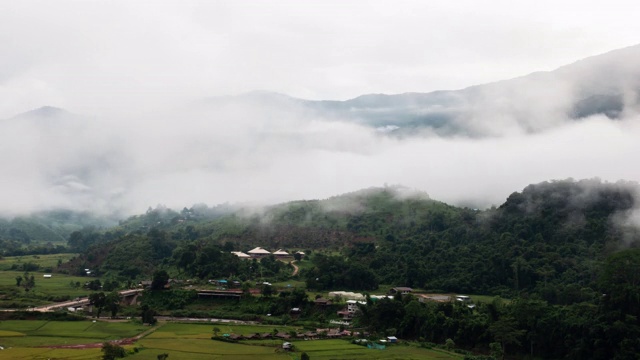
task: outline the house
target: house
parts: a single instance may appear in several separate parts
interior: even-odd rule
[[[278,251],[273,252],[273,256],[274,254],[277,258],[281,258],[290,257],[291,255],[285,251],[281,249],[276,250]]]
[[[471,298],[469,296],[463,295],[457,295],[456,298],[457,301],[466,302],[472,301],[471,300]]]
[[[271,254],[270,252],[260,247],[257,247],[247,252],[249,255],[254,258],[261,258]]]
[[[251,256],[247,254],[240,251],[239,251],[230,252],[238,257],[238,258],[243,259],[250,259],[251,257]]]
[[[291,350],[292,348],[292,344],[288,342],[285,342],[282,344],[282,348],[285,350]]]
[[[345,303],[347,303],[347,311],[354,313],[358,310],[360,306],[366,305],[366,302],[364,301],[349,300]]]
[[[388,336],[387,339],[388,342],[391,343],[397,343],[397,339],[398,340],[395,336]]]
[[[328,299],[322,298],[316,298],[314,302],[316,306],[321,307],[332,305],[332,301]]]
[[[290,312],[289,312],[292,317],[296,318],[300,315],[301,311],[301,308],[295,307],[291,309]]]
[[[46,278],[50,278],[53,276],[50,274],[44,274],[43,277]]]
[[[409,287],[395,287],[391,289],[390,289],[389,293],[392,294],[403,294],[401,295],[410,294],[413,290],[413,289]]]
[[[360,306],[362,306],[366,305],[366,302],[364,301],[349,300],[345,303],[347,303],[347,307],[346,308],[342,310],[337,312],[337,315],[342,317],[344,319],[352,319],[357,311],[358,311]]]
[[[299,255],[301,259],[305,257],[306,255],[304,252],[300,251],[296,252],[295,254]]]

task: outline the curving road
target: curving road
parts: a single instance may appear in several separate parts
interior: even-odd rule
[[[88,305],[90,302],[87,296],[83,298],[79,298],[75,300],[60,303],[56,303],[35,307],[25,309],[28,311],[47,312],[62,308],[81,306]],[[122,296],[126,296],[141,292],[144,290],[142,289],[133,289],[129,290],[125,290],[117,292]],[[1,311],[19,311],[24,309],[4,309]]]

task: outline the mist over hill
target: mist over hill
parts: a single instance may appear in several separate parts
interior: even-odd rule
[[[68,266],[68,270],[91,268],[102,273],[123,277],[147,276],[159,267],[171,264],[183,269],[188,275],[207,279],[222,276],[245,276],[242,263],[231,251],[247,251],[259,245],[268,249],[303,249],[308,252],[336,252],[371,270],[382,284],[398,284],[457,292],[503,294],[525,291],[539,294],[552,302],[569,303],[595,294],[581,289],[593,285],[600,264],[607,256],[620,250],[640,246],[640,232],[637,223],[639,188],[637,183],[620,182],[608,183],[594,179],[577,181],[569,179],[533,184],[513,193],[497,208],[481,210],[453,206],[401,187],[371,188],[322,200],[293,201],[263,208],[231,208],[195,206],[178,211],[159,207],[129,218],[115,227],[101,231],[86,229],[74,232],[69,238],[68,247],[83,254]],[[311,288],[331,288],[331,278],[322,272],[303,274]]]
[[[301,108],[323,118],[357,123],[387,132],[395,132],[404,136],[432,134],[443,136],[463,136],[478,137],[507,135],[513,131],[530,133],[546,130],[570,121],[577,121],[595,115],[603,115],[611,119],[618,119],[636,114],[639,108],[640,92],[640,70],[635,64],[640,63],[640,44],[579,61],[550,72],[540,72],[514,79],[457,90],[425,93],[383,94],[368,94],[344,101],[314,101],[294,98],[281,94],[265,92],[257,92],[231,97],[215,98],[203,103],[214,109],[219,106],[244,104],[254,107],[263,107],[269,110],[279,109],[284,112]]]
[[[127,116],[84,115],[52,107],[44,107],[0,121],[0,162],[3,167],[0,213],[8,216],[40,210],[63,209],[125,215],[137,213],[161,203],[177,209],[196,203],[252,202],[266,204],[298,199],[327,198],[339,193],[386,184],[401,184],[424,191],[445,202],[483,208],[502,203],[512,189],[550,179],[599,177],[608,181],[640,179],[640,171],[631,165],[640,151],[640,125],[637,114],[640,84],[640,45],[588,58],[550,72],[536,73],[514,79],[456,90],[391,95],[369,94],[345,101],[310,101],[269,92],[255,92],[242,95],[211,98],[184,104],[162,112],[150,109]]]

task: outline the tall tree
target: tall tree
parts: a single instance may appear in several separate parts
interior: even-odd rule
[[[96,317],[99,318],[101,313],[107,304],[106,296],[103,291],[98,293],[93,293],[89,295],[89,301],[91,305],[93,305],[96,311]]]
[[[118,345],[107,342],[104,342],[102,348],[103,355],[102,358],[104,360],[114,360],[117,358],[122,358],[126,356],[126,354],[125,349]]]
[[[169,274],[164,270],[159,270],[159,271],[154,272],[151,286],[151,290],[163,290],[168,282],[169,280]]]

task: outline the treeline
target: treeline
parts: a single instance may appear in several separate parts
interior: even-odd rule
[[[300,273],[311,288],[323,289],[338,288],[358,290],[376,289],[378,283],[424,288],[429,290],[463,293],[478,293],[510,297],[535,294],[551,304],[569,304],[590,300],[597,296],[594,283],[604,258],[621,248],[637,246],[640,235],[637,229],[626,225],[625,217],[634,207],[636,184],[622,183],[603,183],[598,180],[543,182],[512,194],[502,206],[482,211],[456,207],[432,200],[423,194],[408,194],[397,188],[370,189],[322,201],[301,201],[284,204],[259,211],[240,210],[230,214],[205,215],[212,210],[202,206],[175,212],[161,207],[130,219],[107,231],[78,231],[69,236],[69,248],[84,252],[71,266],[80,269],[89,268],[129,278],[148,276],[158,267],[175,268],[187,276],[210,277],[235,275],[250,278],[259,270],[264,277],[278,274],[281,269],[270,269],[272,265],[254,266],[228,253],[234,250],[246,251],[255,246],[277,248],[286,245],[300,249],[314,249],[313,268]],[[336,256],[321,256],[325,251]]]
[[[414,296],[396,296],[393,300],[383,299],[376,302],[369,300],[367,305],[361,307],[361,316],[357,317],[359,325],[379,334],[396,335],[403,338],[416,339],[425,343],[448,343],[477,352],[490,353],[499,358],[505,354],[529,355],[536,358],[597,359],[636,359],[640,351],[640,272],[640,249],[621,251],[609,257],[602,267],[597,283],[598,296],[589,301],[560,306],[552,305],[538,297],[518,298],[508,302],[496,298],[493,302],[470,305],[460,301],[439,303],[433,302],[420,303]]]
[[[20,250],[28,253],[55,248],[65,245],[69,236],[73,232],[89,226],[103,228],[112,226],[117,223],[111,218],[94,215],[86,212],[77,212],[66,210],[41,211],[27,216],[18,216],[7,219],[0,218],[0,243],[4,246],[0,247],[0,255],[12,256],[17,255]]]

